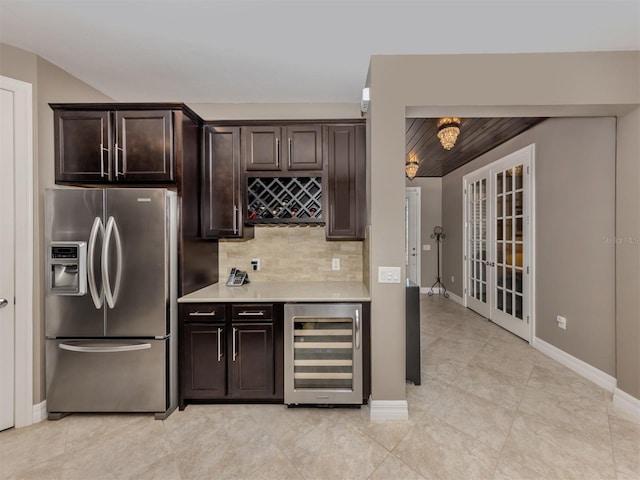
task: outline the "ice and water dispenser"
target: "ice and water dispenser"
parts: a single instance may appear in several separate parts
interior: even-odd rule
[[[67,295],[80,296],[86,294],[87,282],[87,261],[86,242],[69,241],[50,242],[48,260],[49,268],[49,285],[51,293],[61,295]]]

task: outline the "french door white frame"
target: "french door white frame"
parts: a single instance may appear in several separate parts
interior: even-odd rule
[[[528,341],[532,346],[535,342],[535,267],[535,220],[536,216],[535,207],[535,144],[531,144],[506,156],[467,175],[463,179],[463,249],[462,253],[463,263],[463,277],[465,286],[463,290],[463,305],[468,308],[469,293],[467,287],[468,273],[468,263],[467,259],[470,254],[468,250],[468,231],[466,227],[468,220],[468,213],[466,193],[467,189],[467,177],[480,175],[486,173],[488,179],[487,190],[492,179],[489,175],[490,170],[494,169],[499,164],[524,154],[528,156],[529,166],[529,232],[527,240],[529,245],[529,256],[527,260],[529,292],[528,307],[523,315],[529,315],[529,337]],[[487,302],[491,301],[494,293],[487,289]],[[486,278],[493,275],[493,271],[487,271]],[[490,200],[487,195],[487,208],[489,211]],[[495,247],[491,245],[491,253]],[[487,216],[492,219],[492,213]],[[489,228],[489,222],[486,227]],[[492,262],[496,260],[491,258]]]
[[[15,319],[20,321],[15,321],[15,384],[14,425],[17,428],[33,424],[33,282],[34,248],[33,181],[34,177],[33,160],[33,105],[31,84],[0,75],[0,88],[13,92],[15,102],[14,133],[14,156],[15,262]]]

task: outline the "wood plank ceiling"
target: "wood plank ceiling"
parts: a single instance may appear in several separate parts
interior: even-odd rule
[[[438,130],[437,126],[438,118],[406,118],[406,161],[412,153],[416,155],[420,163],[420,167],[416,176],[421,177],[441,177],[447,174],[536,125],[547,118],[533,117],[525,118],[461,118],[460,133],[454,147],[450,150],[445,150],[441,145],[437,136]]]

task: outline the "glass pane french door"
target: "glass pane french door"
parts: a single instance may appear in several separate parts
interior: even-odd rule
[[[468,307],[529,342],[531,336],[530,318],[531,292],[530,268],[531,264],[531,167],[533,156],[533,145],[516,152],[478,171],[464,177],[465,189],[466,226],[465,253],[466,258],[465,299]]]
[[[467,276],[466,280],[467,306],[483,316],[489,318],[489,304],[487,282],[487,249],[489,242],[487,225],[488,199],[487,192],[490,178],[486,172],[485,174],[470,176],[467,179],[466,191],[467,227]]]
[[[529,299],[525,299],[525,284],[529,282],[525,274],[525,269],[529,255],[529,245],[525,243],[525,228],[529,217],[528,206],[529,191],[524,180],[529,165],[520,159],[514,162],[491,169],[494,187],[492,199],[495,214],[493,220],[494,237],[493,248],[494,252],[492,266],[494,280],[492,290],[493,295],[491,320],[528,341],[530,336],[528,323],[529,319],[525,314],[525,304]]]

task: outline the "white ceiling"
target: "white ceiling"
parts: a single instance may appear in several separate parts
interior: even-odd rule
[[[198,103],[254,102],[265,103],[298,102],[358,102],[365,82],[371,54],[438,54],[640,50],[640,0],[477,0],[417,1],[313,0],[281,1],[266,0],[152,1],[89,1],[12,1],[0,0],[0,42],[34,52],[118,101],[179,101]]]

